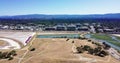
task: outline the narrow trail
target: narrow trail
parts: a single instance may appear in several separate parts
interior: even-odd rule
[[[35,36],[34,34],[32,41],[31,39],[30,44],[26,51],[23,55],[19,60],[18,63],[21,63],[22,61],[29,51],[29,49],[28,48],[32,46],[33,41],[34,41],[37,34],[35,32]]]
[[[18,63],[21,63],[22,60],[26,55],[29,51],[30,50],[27,50],[22,57],[22,58],[19,59]]]

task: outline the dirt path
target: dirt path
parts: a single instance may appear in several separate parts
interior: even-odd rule
[[[36,37],[36,33],[33,37],[34,38],[30,41],[30,45],[28,47],[26,51],[23,55],[19,60],[18,63],[22,63],[22,61],[29,51],[29,49],[28,48],[32,46],[32,44]]]

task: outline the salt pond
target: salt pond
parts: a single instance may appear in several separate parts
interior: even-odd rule
[[[80,34],[47,34],[43,35],[38,35],[37,38],[79,38],[80,36]]]

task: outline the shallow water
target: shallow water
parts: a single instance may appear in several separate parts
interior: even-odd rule
[[[80,34],[50,34],[46,35],[38,35],[37,38],[79,38],[80,36]]]

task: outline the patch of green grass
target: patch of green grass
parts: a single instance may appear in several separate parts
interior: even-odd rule
[[[115,37],[119,40],[120,40],[120,37]]]
[[[92,34],[92,38],[94,38],[104,40],[110,40],[111,42],[112,39],[109,35],[105,34]]]
[[[91,37],[97,39],[104,40],[108,42],[117,46],[120,47],[120,42],[115,41],[117,40],[111,39],[113,38],[109,35],[105,34],[91,34]],[[118,38],[119,40],[120,38],[120,37]]]

